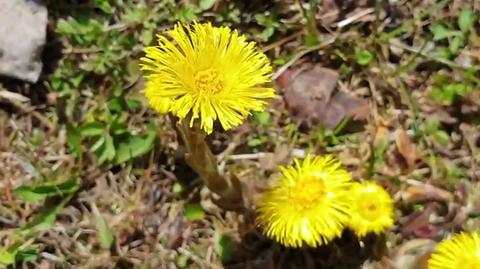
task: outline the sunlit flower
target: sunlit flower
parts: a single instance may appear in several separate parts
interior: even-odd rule
[[[390,194],[377,184],[372,182],[366,182],[362,184],[356,182],[351,189],[350,197],[352,202],[351,215],[349,226],[359,237],[363,237],[369,233],[381,234],[392,226],[394,222],[393,200],[390,195]]]
[[[334,238],[341,235],[343,229],[349,218],[349,207],[348,192],[351,185],[351,176],[347,171],[341,168],[341,163],[330,156],[322,157],[312,157],[308,154],[304,161],[295,160],[295,166],[280,167],[283,176],[276,181],[272,189],[262,194],[258,204],[258,223],[264,230],[267,236],[289,247],[300,247],[306,245],[313,247],[326,244]]]
[[[146,71],[146,84],[145,95],[150,105],[157,111],[161,113],[171,112],[181,119],[189,117],[191,127],[195,119],[200,119],[200,127],[208,133],[212,132],[214,121],[218,119],[222,126],[226,130],[241,124],[251,111],[262,111],[267,99],[274,96],[274,89],[262,85],[271,81],[272,69],[267,56],[256,49],[254,42],[248,42],[245,36],[227,27],[214,27],[209,23],[201,24],[195,22],[191,25],[178,24],[165,35],[158,35],[158,46],[145,48],[146,56],[142,58],[142,69]]]
[[[463,232],[458,234],[447,240],[445,240],[438,244],[435,250],[432,254],[428,262],[428,269],[459,269],[463,268],[468,269],[480,269],[480,234],[476,232],[469,234]]]

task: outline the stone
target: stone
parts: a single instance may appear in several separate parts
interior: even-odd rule
[[[34,83],[39,79],[42,68],[41,54],[46,41],[46,31],[48,19],[46,7],[38,1],[32,0],[0,0],[0,75],[11,77]]]

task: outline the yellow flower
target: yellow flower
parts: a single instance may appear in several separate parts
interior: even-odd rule
[[[463,268],[468,269],[480,269],[480,234],[476,232],[469,234],[463,232],[454,236],[450,239],[441,242],[432,254],[428,262],[428,269],[459,269]]]
[[[351,215],[349,226],[359,237],[363,237],[369,233],[380,234],[392,226],[394,222],[393,200],[390,195],[390,194],[377,184],[372,182],[367,182],[362,184],[359,183],[355,183],[352,188],[350,197],[352,202]]]
[[[262,195],[258,203],[258,223],[264,230],[267,236],[289,247],[301,247],[305,244],[312,247],[326,244],[334,238],[341,235],[343,229],[349,218],[349,210],[348,191],[351,186],[351,176],[347,171],[341,168],[341,163],[330,156],[322,157],[312,157],[308,154],[304,161],[295,160],[295,166],[280,167],[283,177],[277,180],[273,188]]]
[[[209,23],[202,24],[195,22],[191,25],[177,24],[173,30],[168,31],[168,36],[158,35],[158,46],[145,48],[146,56],[142,58],[142,69],[146,71],[146,84],[145,95],[150,105],[157,111],[161,113],[171,112],[181,119],[191,116],[190,127],[195,119],[199,119],[201,128],[208,133],[212,132],[214,121],[218,119],[222,126],[226,130],[239,125],[253,111],[263,111],[266,99],[272,97],[276,94],[272,88],[261,86],[271,81],[272,68],[266,55],[255,49],[255,42],[248,42],[245,36],[227,27],[214,27]]]

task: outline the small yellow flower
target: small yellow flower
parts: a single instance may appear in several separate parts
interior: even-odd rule
[[[341,235],[343,229],[349,218],[349,207],[348,192],[351,185],[351,175],[345,170],[341,168],[341,163],[330,156],[322,157],[312,157],[308,154],[304,161],[295,160],[295,166],[280,167],[283,177],[277,180],[273,188],[261,195],[258,205],[258,223],[264,230],[267,236],[288,247],[301,247],[305,244],[312,247],[326,244],[334,238]]]
[[[158,46],[145,48],[146,56],[142,58],[142,69],[146,71],[146,84],[145,95],[151,107],[161,113],[171,112],[181,119],[191,116],[190,127],[195,119],[199,119],[201,128],[208,133],[212,132],[214,121],[218,119],[222,126],[226,130],[239,125],[253,111],[263,111],[266,99],[275,96],[273,88],[261,86],[271,81],[272,68],[266,55],[255,49],[255,42],[248,42],[245,36],[241,35],[227,27],[214,27],[209,23],[201,24],[195,22],[191,25],[177,24],[173,30],[168,31],[168,36],[158,35]]]
[[[394,213],[393,208],[393,200],[390,195],[390,194],[377,184],[372,182],[368,182],[361,184],[359,183],[355,183],[352,188],[350,197],[352,202],[351,215],[349,226],[359,237],[363,237],[369,233],[380,234],[392,226],[394,222],[393,217]]]
[[[463,268],[468,269],[480,269],[480,234],[476,232],[469,234],[463,232],[458,234],[447,240],[445,240],[438,244],[435,250],[432,254],[428,262],[428,269],[459,269]]]

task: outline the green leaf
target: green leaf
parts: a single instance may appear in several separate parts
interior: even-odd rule
[[[459,49],[465,46],[465,38],[462,36],[456,36],[450,41],[449,45],[449,49],[452,54],[453,54],[457,53]]]
[[[69,124],[66,127],[66,132],[67,142],[69,146],[73,153],[77,156],[81,155],[82,151],[81,142],[81,137],[80,133],[77,128]]]
[[[172,188],[172,192],[175,194],[179,194],[184,191],[184,188],[180,182],[175,182]]]
[[[438,102],[445,105],[450,105],[457,100],[458,97],[463,96],[467,93],[468,93],[469,89],[465,84],[461,83],[452,83],[454,84],[449,84],[443,87],[436,87],[432,90],[430,94],[430,98],[434,101]]]
[[[136,110],[142,107],[143,105],[142,101],[137,99],[129,98],[127,100],[126,98],[126,103],[129,110]]]
[[[7,249],[2,248],[1,250],[0,248],[0,264],[6,265],[10,265],[14,263],[15,261],[15,257],[16,251],[12,252]]]
[[[356,60],[359,65],[367,65],[371,63],[373,61],[374,57],[368,50],[362,50],[356,54]]]
[[[461,83],[453,83],[455,84],[450,84],[445,87],[446,88],[451,89],[451,91],[456,92],[454,93],[460,96],[464,96],[468,91],[468,87],[465,84]]]
[[[61,183],[55,184],[48,184],[40,185],[35,187],[25,186],[21,186],[17,188],[13,191],[16,196],[21,199],[30,202],[42,201],[49,197],[60,195],[68,194],[76,192],[80,188],[76,181],[72,179],[73,180],[68,180]]]
[[[100,155],[98,157],[98,161],[99,163],[103,163],[106,161],[110,161],[114,159],[116,154],[115,146],[113,140],[112,136],[109,134],[108,133],[105,137],[105,143],[103,143],[103,145],[99,150]]]
[[[125,12],[122,17],[122,21],[123,21],[128,24],[137,24],[143,22],[148,14],[149,10],[147,6],[143,3],[139,3],[135,8],[128,8]]]
[[[433,135],[436,141],[441,144],[444,145],[448,144],[448,143],[450,139],[449,135],[444,131],[443,130],[439,130],[435,132],[434,131]]]
[[[112,14],[113,13],[113,9],[109,2],[110,1],[104,0],[95,0],[94,2],[95,6],[102,10],[104,12],[108,14]]]
[[[140,62],[138,60],[134,59],[128,59],[128,60],[125,66],[126,66],[126,70],[127,74],[126,78],[129,83],[135,83],[136,81],[141,75],[142,74]],[[152,31],[150,36],[152,37],[154,36],[153,32]],[[128,100],[127,97],[126,100]]]
[[[444,46],[437,46],[434,50],[433,57],[444,59],[448,59],[447,60],[451,59],[453,55],[450,50],[450,49]]]
[[[116,135],[120,135],[128,132],[128,126],[127,124],[122,122],[121,122],[116,121],[112,122],[110,129],[111,134]]]
[[[141,38],[143,45],[147,46],[151,44],[154,38],[154,30],[152,29],[146,29],[142,32],[141,37]]]
[[[263,143],[263,141],[261,139],[257,138],[251,138],[253,139],[249,139],[247,143],[249,145],[247,146],[254,147],[264,144]]]
[[[103,217],[99,215],[97,218],[97,226],[99,241],[100,246],[105,249],[109,249],[111,246],[114,240],[114,235],[112,231]]]
[[[463,33],[468,33],[473,27],[475,20],[475,15],[472,9],[465,9],[461,11],[458,18],[458,22],[457,22],[460,29]]]
[[[25,250],[18,250],[15,256],[15,260],[18,262],[26,262],[24,261],[32,262],[36,261],[39,257],[38,253],[35,250],[31,249],[27,249]]]
[[[199,8],[203,11],[208,10],[212,8],[216,2],[216,0],[200,0],[199,4]]]
[[[74,42],[79,44],[84,45],[95,43],[98,41],[98,37],[103,34],[103,30],[104,26],[102,21],[95,19],[86,19],[84,18],[77,20],[71,17],[67,20],[61,19],[57,22],[57,26],[56,31],[60,34],[70,37]]]
[[[451,105],[454,101],[456,96],[455,92],[446,88],[435,87],[430,93],[430,98],[434,101],[443,104],[447,105]]]
[[[32,133],[31,138],[30,140],[32,144],[36,146],[40,145],[43,141],[43,132],[39,130],[41,129],[35,128],[34,128]]]
[[[107,106],[110,111],[115,112],[122,112],[124,109],[124,100],[121,98],[115,98],[108,101]]]
[[[255,112],[253,113],[253,117],[256,123],[264,126],[269,125],[271,118],[270,113],[266,111],[262,111],[264,112]]]
[[[434,119],[427,121],[425,125],[425,131],[427,134],[431,134],[437,131],[440,127],[440,123],[437,119]]]
[[[269,40],[273,35],[275,31],[275,28],[273,27],[267,27],[259,34],[259,38],[261,38],[261,40],[265,42]]]
[[[86,137],[99,136],[103,134],[104,132],[105,126],[106,128],[105,124],[98,122],[90,122],[92,123],[87,123],[82,126],[80,132],[82,137]]]
[[[94,152],[98,150],[102,147],[105,142],[105,136],[102,136],[98,138],[98,139],[90,149],[90,150]]]
[[[196,18],[196,11],[195,6],[194,6],[190,4],[185,4],[185,5],[181,7],[177,10],[176,15],[177,19],[182,22],[187,22],[192,20]]]
[[[187,204],[185,207],[185,215],[188,220],[193,221],[203,219],[205,215],[205,213],[202,207],[198,204]]]
[[[114,161],[118,164],[123,163],[129,160],[147,153],[152,149],[157,135],[153,132],[147,135],[134,135],[130,136],[124,141],[120,143],[117,148],[116,160]]]
[[[233,240],[229,237],[223,234],[216,232],[215,236],[214,249],[217,254],[221,259],[224,263],[225,262],[231,259],[232,255],[233,245]]]
[[[55,75],[51,77],[50,81],[51,85],[54,90],[59,91],[64,83],[64,79],[61,77],[55,76]]]
[[[448,178],[454,179],[462,177],[464,175],[464,171],[460,168],[454,165],[451,165],[446,167],[445,176]]]
[[[61,34],[75,34],[76,32],[74,25],[72,22],[73,21],[68,21],[64,19],[59,19],[57,22],[57,24],[56,31]]]
[[[309,47],[312,47],[319,44],[319,42],[318,35],[313,31],[309,31],[305,38],[305,45]]]
[[[183,255],[179,255],[176,260],[176,265],[180,268],[186,268],[188,264],[188,260],[189,260],[188,256]]]
[[[46,206],[41,210],[39,214],[34,217],[31,221],[27,223],[21,228],[22,232],[28,235],[41,231],[48,229],[55,223],[58,213],[62,210],[65,205],[71,198],[74,194],[70,194],[62,200],[62,202],[57,204],[53,206]]]
[[[82,81],[83,81],[84,75],[85,74],[81,73],[75,76],[70,79],[71,82],[73,87],[78,88]]]
[[[353,72],[353,68],[344,63],[343,62],[339,69],[339,73],[343,76],[350,76]]]
[[[448,38],[453,36],[462,35],[460,32],[452,30],[444,23],[442,22],[438,22],[436,23],[430,27],[430,31],[432,32],[434,41],[437,41]]]

